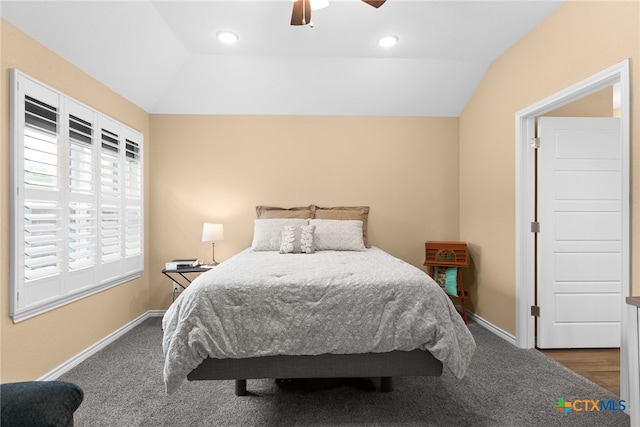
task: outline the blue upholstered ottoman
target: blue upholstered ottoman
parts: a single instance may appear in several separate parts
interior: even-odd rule
[[[80,387],[72,383],[57,381],[34,381],[0,384],[0,426],[5,427],[18,427],[27,426],[31,427],[50,426],[73,426],[73,414],[80,405],[83,399],[83,392]]]

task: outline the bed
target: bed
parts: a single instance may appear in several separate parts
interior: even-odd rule
[[[261,378],[380,377],[382,391],[392,391],[392,378],[396,376],[439,376],[445,367],[460,379],[464,376],[475,348],[475,343],[469,331],[447,296],[433,280],[422,271],[376,247],[366,247],[361,220],[292,218],[255,220],[253,245],[195,279],[170,307],[163,318],[164,381],[168,393],[174,393],[185,380],[236,380],[236,395],[247,395],[247,380]]]

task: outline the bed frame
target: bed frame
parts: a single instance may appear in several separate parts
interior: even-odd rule
[[[235,380],[235,393],[238,397],[247,395],[247,379],[276,378],[282,379],[291,378],[337,378],[360,377],[381,377],[381,391],[389,392],[393,390],[392,376],[441,376],[443,368],[443,364],[427,351],[414,350],[412,351],[395,351],[384,353],[346,354],[327,354],[312,356],[272,356],[237,359],[216,359],[208,358],[187,375],[188,380]]]

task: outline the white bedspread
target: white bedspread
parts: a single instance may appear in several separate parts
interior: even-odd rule
[[[279,355],[343,354],[422,349],[430,352],[459,378],[463,378],[475,348],[475,341],[448,297],[430,277],[421,270],[374,247],[362,252],[338,251],[319,251],[314,254],[281,254],[277,252],[257,252],[247,249],[197,278],[170,307],[163,318],[164,380],[168,393],[174,392],[190,372],[206,358],[240,358]]]

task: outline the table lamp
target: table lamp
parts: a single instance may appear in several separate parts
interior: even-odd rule
[[[203,227],[202,238],[202,242],[212,242],[212,261],[210,265],[214,265],[214,266],[219,264],[215,259],[215,242],[224,240],[224,232],[222,224],[210,223],[205,222]]]

